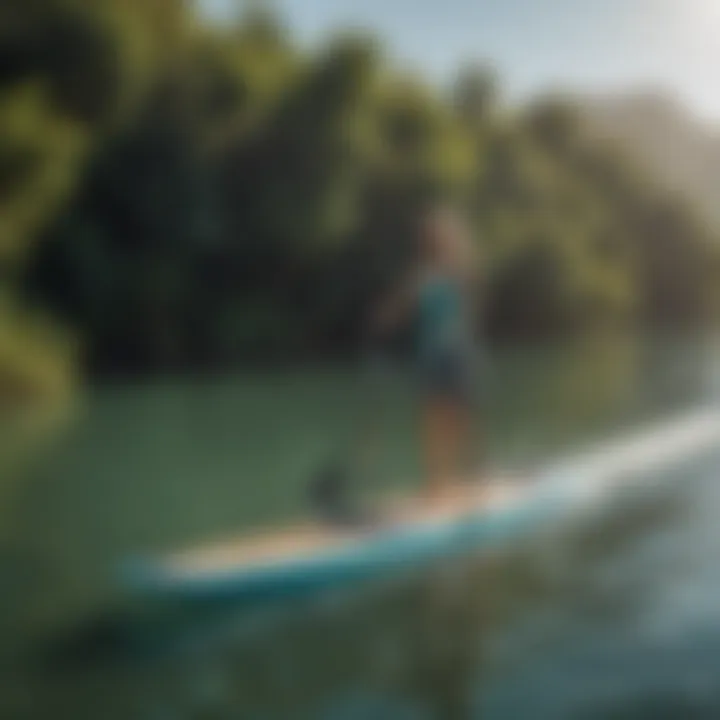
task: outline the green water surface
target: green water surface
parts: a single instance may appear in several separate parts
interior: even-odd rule
[[[639,542],[678,527],[677,512],[659,500],[631,517],[606,520],[606,527],[554,541],[552,552],[528,547],[508,555],[441,569],[394,588],[256,617],[235,610],[217,617],[191,617],[155,610],[165,630],[150,652],[127,652],[127,632],[111,622],[126,607],[113,582],[113,570],[128,556],[170,549],[289,520],[303,513],[308,479],[336,448],[365,461],[363,479],[369,492],[416,486],[421,476],[417,438],[417,405],[411,377],[399,366],[373,375],[350,367],[235,373],[209,379],[180,378],[99,385],[87,390],[80,416],[2,510],[4,583],[2,629],[7,683],[0,702],[2,718],[374,718],[575,717],[578,702],[588,717],[601,717],[615,696],[589,690],[578,701],[560,670],[546,667],[549,658],[578,670],[562,653],[592,646],[586,615],[610,623],[620,639],[629,608],[643,601],[642,588],[608,593],[602,581],[610,558],[623,563],[641,556],[622,551],[624,537]],[[529,467],[588,441],[709,400],[716,357],[709,342],[604,340],[577,345],[519,346],[495,351],[484,374],[481,437],[494,464]],[[619,710],[641,701],[627,688]],[[618,571],[628,584],[638,571]]]

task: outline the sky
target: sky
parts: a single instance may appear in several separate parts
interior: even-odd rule
[[[668,89],[702,118],[720,122],[720,0],[277,0],[273,3],[303,43],[315,43],[334,30],[352,27],[373,30],[384,42],[387,53],[400,68],[418,69],[436,81],[448,81],[462,64],[471,61],[489,61],[498,68],[510,98],[519,98],[552,88],[598,92],[639,88]],[[206,12],[219,21],[229,16],[239,0],[199,0]]]

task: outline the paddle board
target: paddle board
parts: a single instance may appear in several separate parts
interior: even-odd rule
[[[621,488],[626,488],[638,481],[649,482],[664,470],[720,448],[720,411],[704,410],[673,419],[563,459],[530,477],[509,480],[497,479],[463,489],[440,504],[408,499],[389,505],[383,521],[367,530],[336,528],[316,522],[226,540],[157,557],[133,561],[122,568],[122,579],[125,589],[138,596],[186,601],[220,600],[255,601],[296,598],[387,577],[437,561],[512,540],[584,508],[595,508]]]

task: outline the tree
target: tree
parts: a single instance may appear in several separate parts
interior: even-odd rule
[[[462,68],[456,80],[453,92],[453,103],[456,111],[465,122],[475,129],[483,128],[491,121],[499,103],[499,83],[497,73],[490,65],[470,65]]]

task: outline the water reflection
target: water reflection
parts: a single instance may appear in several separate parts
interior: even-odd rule
[[[506,714],[508,700],[502,690],[503,682],[530,667],[543,667],[543,658],[563,657],[563,648],[588,649],[603,635],[602,627],[631,626],[647,599],[642,587],[624,575],[612,582],[613,566],[651,533],[679,517],[683,506],[674,494],[627,508],[590,527],[569,529],[571,536],[554,534],[491,556],[469,557],[429,574],[357,596],[346,596],[307,606],[250,615],[231,608],[183,612],[142,615],[119,616],[95,635],[86,628],[71,646],[64,643],[33,657],[33,683],[25,686],[25,717],[121,718],[136,717],[235,718],[415,718],[525,717],[532,705],[509,706],[522,714]],[[555,695],[566,693],[567,684],[555,676]],[[20,696],[3,701],[23,708]]]

